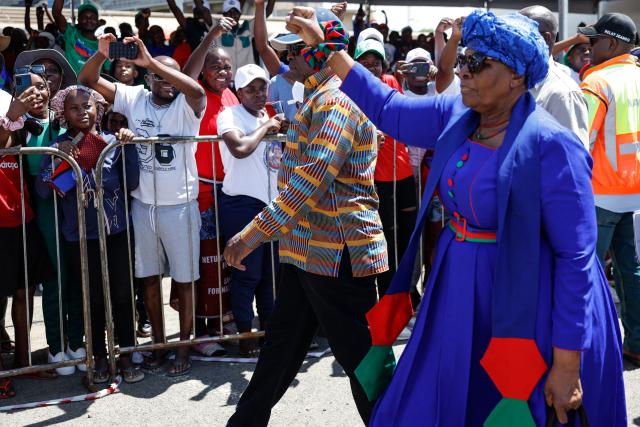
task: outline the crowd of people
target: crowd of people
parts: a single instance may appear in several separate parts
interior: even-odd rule
[[[221,19],[214,19],[206,1],[195,0],[192,17],[186,17],[173,0],[166,1],[180,27],[168,37],[147,8],[136,13],[134,26],[106,27],[93,3],[80,4],[75,25],[63,15],[63,0],[36,9],[37,31],[30,26],[32,1],[25,1],[25,29],[4,27],[0,45],[0,147],[53,147],[75,158],[83,171],[83,189],[77,189],[69,164],[46,155],[3,155],[0,161],[0,246],[4,276],[0,290],[0,347],[13,354],[13,368],[29,366],[28,341],[35,290],[40,284],[49,363],[86,358],[77,200],[79,190],[89,196],[85,211],[95,384],[109,381],[98,216],[104,216],[113,320],[119,346],[131,349],[139,336],[164,341],[161,276],[171,276],[171,306],[179,311],[180,340],[221,333],[217,322],[198,317],[193,331],[194,295],[190,284],[209,280],[201,257],[212,238],[224,242],[232,317],[238,332],[251,332],[256,318],[267,339],[240,339],[239,353],[260,361],[229,425],[267,425],[271,410],[290,384],[317,332],[324,335],[349,378],[362,421],[376,425],[408,425],[417,418],[432,426],[445,413],[453,425],[482,424],[502,397],[485,353],[498,339],[530,340],[542,364],[551,371],[530,395],[531,418],[544,421],[546,404],[554,406],[561,422],[582,403],[597,425],[625,425],[621,358],[640,366],[640,269],[635,212],[640,211],[640,69],[637,28],[629,16],[610,13],[559,42],[557,18],[543,6],[531,6],[503,18],[479,10],[466,17],[442,19],[433,34],[414,37],[410,26],[391,33],[385,15],[366,18],[362,6],[354,18],[351,36],[342,25],[347,2],[336,3],[330,11],[296,8],[286,20],[291,33],[269,36],[266,23],[276,1],[255,0],[255,18],[241,22],[244,0],[224,0]],[[380,307],[387,315],[401,306],[408,310],[386,326],[390,341],[412,337],[392,379],[372,393],[360,367],[381,343],[371,314]],[[145,357],[125,351],[118,359],[123,380],[133,384],[168,363],[167,351],[155,350]],[[98,154],[116,140],[103,165],[104,213],[94,206]],[[179,347],[165,374],[183,376],[191,370],[190,346]],[[220,142],[198,142],[185,138],[176,143],[130,144],[134,137],[190,137],[219,135]],[[47,380],[87,369],[82,363],[29,374]],[[620,338],[605,269],[620,299],[624,341]],[[202,343],[192,349],[206,355],[225,355],[229,349],[217,343]],[[16,395],[10,377],[0,379],[0,399]],[[8,297],[12,300],[13,340],[4,326]],[[114,57],[114,46],[135,52],[130,56]],[[285,143],[270,136],[286,133]]]

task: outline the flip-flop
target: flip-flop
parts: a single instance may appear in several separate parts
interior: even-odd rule
[[[15,390],[13,387],[12,382],[10,378],[4,378],[0,379],[0,399],[6,399],[14,397],[16,394]]]
[[[183,365],[184,367],[185,368],[179,371],[174,370],[172,373],[171,369],[175,369],[177,364],[179,362],[175,361],[174,361],[169,369],[166,374],[169,377],[176,377],[183,376],[187,374],[191,371],[192,367],[192,364],[191,359],[188,359]]]
[[[125,382],[129,384],[137,383],[141,381],[145,378],[145,374],[141,371],[132,366],[133,367],[123,368],[121,369],[121,373]]]
[[[107,383],[109,380],[109,374],[108,370],[104,369],[106,370],[97,370],[94,372],[93,381],[94,384],[100,384]]]

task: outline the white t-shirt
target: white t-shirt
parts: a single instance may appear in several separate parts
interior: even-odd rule
[[[8,93],[1,89],[0,90],[0,116],[5,116],[10,106],[12,98],[12,96]]]
[[[197,142],[171,144],[158,144],[154,146],[150,144],[137,144],[140,172],[139,187],[130,194],[145,204],[153,204],[157,196],[157,205],[175,205],[198,199],[198,176],[195,158]],[[127,117],[129,128],[139,137],[152,137],[160,135],[173,136],[197,136],[202,117],[198,118],[191,107],[187,104],[185,94],[179,94],[170,105],[158,106],[151,101],[152,94],[141,85],[130,87],[116,82],[116,92],[113,110]],[[154,168],[156,176],[154,187]]]
[[[258,199],[267,204],[278,195],[277,176],[282,155],[281,142],[262,140],[250,155],[242,159],[235,158],[224,143],[220,144],[220,151],[225,173],[222,190],[226,194],[230,196],[244,195]],[[238,130],[246,135],[250,134],[270,119],[266,113],[259,117],[252,115],[241,104],[225,108],[219,115],[217,120],[218,132],[220,136],[234,130]]]

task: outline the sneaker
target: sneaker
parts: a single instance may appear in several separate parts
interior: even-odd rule
[[[144,356],[139,352],[133,352],[131,355],[131,360],[133,364],[138,365],[142,364],[144,360]]]
[[[151,334],[152,329],[151,325],[147,322],[143,322],[145,323],[139,323],[138,326],[136,333],[138,337],[140,337],[145,338],[150,336]]]
[[[398,341],[405,341],[410,339],[412,331],[408,327],[404,327],[402,331],[397,338]]]
[[[65,352],[60,352],[54,356],[49,352],[48,355],[48,363],[58,363],[63,361],[70,360]],[[67,366],[63,367],[55,368],[56,373],[63,376],[75,374],[75,366]]]
[[[68,345],[67,347],[66,354],[69,360],[78,359],[86,359],[86,351],[84,347],[79,347],[77,350],[73,351]],[[86,372],[87,366],[86,368],[86,364],[80,364],[75,366],[82,372]]]
[[[227,350],[222,346],[218,343],[214,342],[215,343],[204,343],[196,344],[194,347],[195,350],[204,355],[209,357],[214,356],[221,357],[219,356],[224,356],[227,354]]]

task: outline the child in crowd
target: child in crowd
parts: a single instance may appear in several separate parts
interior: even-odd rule
[[[139,75],[139,72],[137,68],[134,64],[125,63],[117,59],[112,62],[111,71],[111,76],[115,78],[119,82],[125,85],[130,86],[134,85]]]
[[[98,213],[94,205],[95,169],[99,154],[107,145],[117,140],[123,143],[130,142],[134,136],[130,130],[123,128],[114,135],[100,133],[96,126],[101,121],[106,102],[100,94],[84,86],[72,86],[59,92],[51,102],[56,117],[67,131],[51,142],[53,146],[73,156],[81,166],[83,173],[83,189],[89,198],[85,213],[90,295],[91,301],[92,347],[95,360],[94,383],[103,383],[109,380],[105,342],[105,314],[98,234]],[[128,244],[126,230],[127,218],[124,201],[130,191],[138,187],[138,156],[134,145],[127,145],[112,150],[103,167],[104,209],[107,237],[106,245],[108,258],[110,289],[115,328],[120,346],[129,347],[135,344],[130,288],[130,270],[123,267],[128,264]],[[81,284],[80,250],[77,211],[77,190],[74,185],[70,188],[62,188],[56,178],[64,164],[52,164],[48,155],[43,161],[41,177],[36,188],[42,197],[50,196],[54,187],[62,195],[61,204],[63,219],[61,227],[64,238],[70,283]],[[126,383],[138,382],[144,378],[144,374],[133,366],[129,355],[120,355],[121,372]],[[124,189],[120,179],[123,157],[126,157],[125,168],[128,188]]]
[[[225,172],[220,203],[222,214],[220,220],[223,234],[230,237],[235,236],[278,194],[277,177],[282,151],[280,143],[270,143],[264,139],[268,132],[278,132],[284,117],[277,115],[270,119],[265,109],[267,98],[269,79],[264,70],[256,65],[250,64],[239,68],[235,76],[235,83],[241,104],[227,108],[217,117],[218,131],[226,143],[219,145]],[[250,332],[254,318],[253,301],[255,296],[261,329],[265,327],[273,308],[273,304],[272,265],[278,266],[277,250],[273,251],[273,263],[270,244],[264,244],[245,259],[246,271],[232,269],[231,302],[234,318],[239,332]],[[255,357],[259,350],[256,340],[240,340],[240,351],[243,356]]]

